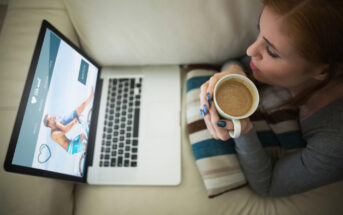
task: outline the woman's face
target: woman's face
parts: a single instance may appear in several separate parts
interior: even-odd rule
[[[259,25],[260,32],[257,39],[247,50],[247,55],[251,56],[251,61],[250,65],[253,71],[253,75],[258,81],[269,84],[288,88],[301,89],[316,81],[316,75],[320,73],[317,66],[317,68],[303,58],[299,56],[292,44],[293,44],[291,38],[281,30],[283,26],[282,18],[267,7],[265,7],[261,15]]]

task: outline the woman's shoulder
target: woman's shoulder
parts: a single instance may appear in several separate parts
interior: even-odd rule
[[[320,109],[304,120],[303,119],[302,124],[306,125],[310,125],[315,122],[319,123],[322,122],[330,122],[328,123],[342,122],[343,118],[343,97],[340,98],[328,104]]]
[[[331,153],[336,154],[334,151],[342,153],[343,149],[343,98],[340,98],[322,108],[312,115],[306,119],[301,122],[301,128],[304,140],[306,138],[307,143],[313,146],[317,146],[323,150],[322,152],[327,151],[325,152],[331,151]]]

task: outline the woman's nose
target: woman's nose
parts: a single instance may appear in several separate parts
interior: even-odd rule
[[[261,60],[262,59],[262,55],[260,51],[261,43],[260,45],[259,38],[257,38],[257,39],[254,43],[249,46],[246,52],[247,55],[258,60]]]

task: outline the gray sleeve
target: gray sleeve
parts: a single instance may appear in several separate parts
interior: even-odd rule
[[[307,146],[299,151],[288,155],[278,160],[273,160],[267,155],[258,138],[255,130],[250,131],[248,134],[243,135],[235,140],[235,147],[240,164],[247,179],[252,189],[261,195],[273,197],[287,196],[300,193],[328,184],[336,182],[343,179],[343,139],[342,135],[343,131],[342,127],[334,127],[339,125],[341,120],[336,120],[337,123],[329,124],[324,123],[319,117],[306,125],[304,138],[307,140]]]

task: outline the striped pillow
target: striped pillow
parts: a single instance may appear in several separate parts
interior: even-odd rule
[[[234,140],[222,141],[213,139],[204,122],[203,118],[200,114],[200,101],[199,97],[200,91],[200,86],[210,78],[216,71],[209,69],[193,69],[187,73],[186,102],[187,114],[186,112],[187,130],[194,157],[201,176],[210,198],[218,195],[230,190],[244,186],[247,182],[239,164],[234,147]],[[289,98],[288,92],[282,88],[262,86],[259,90],[261,101],[258,109],[254,115],[249,118],[253,123],[258,135],[259,139],[269,155],[276,159],[281,157],[287,153],[306,146],[299,129],[299,124],[297,119],[298,113],[296,109],[288,108],[278,109],[268,113],[267,109]]]

